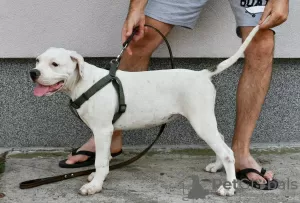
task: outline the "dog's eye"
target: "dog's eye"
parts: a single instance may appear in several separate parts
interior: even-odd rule
[[[58,65],[58,64],[54,62],[51,64],[55,67],[59,66]]]
[[[39,63],[39,59],[36,59],[36,63]]]

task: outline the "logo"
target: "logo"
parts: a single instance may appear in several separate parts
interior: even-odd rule
[[[265,6],[254,6],[256,7],[251,7],[245,8],[246,11],[245,12],[249,14],[254,18],[256,15],[256,14],[261,13],[263,13],[265,8]]]
[[[240,6],[245,7],[261,6],[265,6],[267,4],[268,0],[241,0],[240,2]]]
[[[268,0],[241,0],[240,2],[240,6],[245,8],[245,13],[246,13],[252,16],[253,18],[256,17],[256,14],[265,12],[264,11],[266,3],[267,5]]]
[[[246,190],[256,190],[260,188],[253,184],[247,184],[243,183],[243,180],[235,180],[232,182],[226,181],[226,179],[204,179],[200,180],[199,176],[195,175],[187,176],[176,184],[168,188],[167,195],[175,195],[182,199],[183,201],[195,203],[197,202],[201,202],[206,199],[208,195],[216,195],[216,191],[222,186],[226,189],[230,189],[232,187],[235,189],[239,189],[239,191]],[[278,190],[295,190],[299,188],[299,183],[292,178],[286,178],[288,179],[278,181],[278,185],[276,185]],[[267,186],[271,189],[275,189],[275,185],[270,184],[270,182],[266,185],[264,184],[260,185],[262,189]]]
[[[169,194],[174,194],[175,191],[179,196],[182,196],[182,200],[185,201],[195,202],[195,200],[201,199],[205,199],[207,195],[211,194],[211,192],[203,187],[204,184],[200,182],[200,180],[198,176],[196,175],[192,175],[185,178],[179,182],[175,185],[169,188]]]

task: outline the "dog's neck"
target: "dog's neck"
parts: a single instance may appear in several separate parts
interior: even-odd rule
[[[69,77],[61,91],[65,93],[73,99],[72,97],[72,93],[76,87],[77,83],[81,80],[81,78],[78,72],[79,71],[74,71],[70,77]]]
[[[73,101],[86,91],[94,84],[99,80],[108,74],[108,71],[85,62],[84,65],[84,77],[85,79],[82,78],[79,73],[78,70],[74,71],[67,81],[62,91],[68,95]]]

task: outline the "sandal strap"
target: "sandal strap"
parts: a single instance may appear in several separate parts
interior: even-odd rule
[[[267,171],[266,169],[262,168],[260,173],[264,176]]]
[[[72,155],[73,156],[74,156],[79,148],[80,147],[72,149],[71,153]]]
[[[76,149],[72,151],[72,154],[73,156],[78,155],[85,155],[90,157],[91,158],[95,157],[95,153],[94,152],[86,151],[83,150],[77,151],[77,149]]]
[[[236,173],[237,176],[243,177],[247,177],[247,174],[252,172],[257,174],[263,177],[263,176],[264,175],[255,169],[251,168],[248,168],[241,170]]]
[[[118,155],[122,154],[123,150],[121,149],[120,151],[115,153],[111,153],[111,156],[114,157],[118,156]]]

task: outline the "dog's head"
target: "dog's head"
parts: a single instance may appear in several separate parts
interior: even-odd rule
[[[84,66],[84,61],[83,57],[74,51],[70,51],[62,48],[50,48],[42,54],[36,58],[36,67],[30,71],[30,76],[33,81],[37,84],[34,90],[34,96],[49,96],[62,89],[67,89],[71,82],[73,85],[79,78],[83,78]]]

